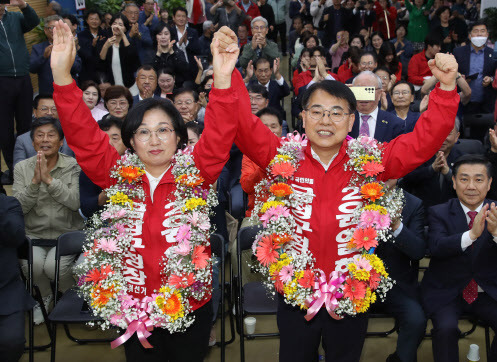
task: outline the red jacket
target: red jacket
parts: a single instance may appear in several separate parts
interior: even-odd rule
[[[167,222],[180,212],[174,208],[174,193],[176,186],[170,167],[156,188],[154,194],[154,202],[151,201],[149,182],[145,174],[143,178],[143,186],[145,193],[145,210],[142,224],[131,231],[136,233],[128,258],[124,262],[128,268],[122,272],[131,289],[131,294],[138,298],[150,295],[161,287],[161,265],[164,252],[171,246],[176,244],[175,237],[176,229],[167,226]],[[89,109],[82,99],[82,91],[73,83],[64,87],[54,85],[54,98],[67,141],[76,156],[78,163],[87,176],[97,185],[103,188],[109,187],[113,182],[108,172],[120,157],[114,147],[109,144],[109,139],[106,133],[100,130]],[[222,134],[217,131],[219,119],[227,119],[232,115],[225,113],[233,107],[226,107],[229,102],[236,104],[237,95],[232,89],[222,90],[212,88],[205,116],[205,128],[201,139],[194,148],[194,159],[203,178],[210,184],[215,182],[229,156],[229,151],[232,145],[236,130],[236,123],[224,125]],[[194,310],[207,303],[210,298],[201,301],[189,300]]]
[[[243,23],[247,26],[249,36],[252,36],[251,29],[251,21],[255,18],[262,15],[261,14],[259,8],[256,4],[251,1],[250,5],[247,11],[245,12],[245,10],[240,0],[237,4],[237,5],[240,9],[247,14],[247,17],[251,17],[251,19],[250,20],[246,18]]]
[[[396,27],[397,9],[392,6],[387,9],[390,15],[386,16],[385,11],[382,7],[378,1],[374,3],[374,8],[376,15],[376,19],[373,24],[373,28],[377,31],[382,33],[385,39],[392,39],[396,37]],[[388,27],[386,26],[388,21]]]
[[[349,62],[348,61],[346,62],[340,66],[337,72],[337,80],[345,84],[346,81],[351,78],[354,77],[354,74],[351,69],[349,65]]]
[[[428,65],[428,59],[426,58],[425,51],[421,51],[412,57],[408,65],[408,82],[409,82],[415,85],[423,85],[424,77],[431,77],[432,73]]]
[[[294,90],[295,95],[296,97],[299,93],[299,88],[305,86],[310,83],[313,78],[314,78],[310,70],[307,70],[309,71],[299,73],[293,80]],[[335,80],[338,80],[338,76],[334,73],[328,71],[328,74],[332,76]]]
[[[349,171],[344,171],[344,165],[349,159],[346,153],[347,143],[345,140],[327,172],[323,167],[312,155],[310,145],[305,150],[305,157],[291,182],[296,192],[302,192],[314,196],[311,204],[292,211],[297,223],[296,235],[300,246],[308,247],[316,259],[316,267],[322,269],[327,275],[336,268],[343,268],[345,260],[350,254],[345,245],[345,232],[351,227],[352,213],[362,200],[358,189],[348,185],[353,173]],[[459,101],[456,90],[449,92],[443,91],[438,87],[430,95],[429,109],[421,115],[413,132],[399,136],[387,144],[384,152],[383,163],[386,169],[380,178],[384,180],[400,178],[433,156],[442,144],[453,127]],[[238,130],[235,142],[241,151],[264,170],[276,154],[280,141],[257,117],[251,114],[250,100],[240,75],[232,84],[238,93],[238,102],[231,112],[239,114]],[[223,122],[227,124],[233,120],[227,119]]]
[[[265,171],[258,166],[246,156],[243,156],[242,161],[242,165],[240,181],[241,186],[244,192],[247,193],[248,199],[248,207],[246,213],[246,217],[250,217],[252,213],[255,203],[255,192],[254,188],[266,175]]]

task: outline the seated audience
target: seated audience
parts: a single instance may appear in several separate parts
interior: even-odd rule
[[[157,78],[157,74],[154,68],[150,65],[143,65],[137,70],[136,79],[136,84],[139,91],[139,94],[133,97],[133,104],[136,105],[140,101],[144,99],[151,98],[161,98],[155,95],[155,91],[157,87],[158,82]]]
[[[360,61],[362,53],[361,49],[355,46],[350,46],[348,51],[346,54],[347,58],[345,62],[340,66],[337,73],[338,79],[340,82],[345,83],[347,80],[352,79],[360,72]]]
[[[338,68],[341,64],[343,54],[348,51],[349,47],[348,42],[349,44],[349,33],[346,31],[341,31],[337,33],[336,43],[331,46],[329,50],[329,53],[331,57],[331,70],[336,73]]]
[[[373,48],[373,51],[377,54],[375,55],[379,55],[379,53],[380,49],[384,42],[385,41],[383,36],[382,33],[377,32],[373,32],[375,33],[372,33],[370,38],[371,40],[371,44]]]
[[[194,121],[195,122],[200,123],[197,117],[200,109],[199,100],[199,96],[197,92],[191,89],[187,88],[180,88],[174,92],[173,97],[173,101],[175,106],[181,115],[185,123]],[[203,126],[203,122],[201,125]]]
[[[396,80],[400,80],[402,76],[402,64],[399,59],[396,52],[394,44],[390,42],[384,42],[381,47],[378,58],[378,67],[387,67],[394,76],[395,74]]]
[[[188,141],[187,145],[193,147],[199,141],[202,131],[202,126],[195,122],[187,122],[186,127],[188,135]]]
[[[372,27],[382,35],[384,39],[388,40],[395,37],[394,32],[397,16],[397,9],[391,4],[390,0],[380,0],[375,2],[373,8],[376,14],[376,19]]]
[[[21,278],[17,257],[17,249],[22,246],[25,240],[25,230],[23,212],[20,203],[14,197],[10,197],[0,193],[0,300],[2,300],[2,309],[0,315],[0,360],[7,362],[16,362],[20,360],[24,351],[25,337],[25,312],[33,308],[35,302],[29,294]]]
[[[321,42],[317,35],[307,31],[302,31],[300,38],[296,40],[295,47],[295,52],[292,59],[291,64],[292,67],[297,67],[303,49],[310,49],[321,45]]]
[[[104,104],[110,115],[124,120],[129,110],[133,105],[133,98],[127,87],[117,86],[112,86],[107,89],[104,96]]]
[[[414,99],[415,93],[414,86],[410,83],[402,80],[396,83],[395,83],[390,92],[392,101],[394,108],[391,112],[393,114],[404,121],[404,129],[405,133],[412,132],[417,121],[421,113],[411,111],[410,107]]]
[[[388,112],[381,110],[378,106],[382,92],[382,83],[378,76],[369,71],[363,71],[355,78],[351,86],[366,87],[376,87],[375,100],[371,101],[358,100],[355,115],[355,121],[352,130],[349,135],[354,138],[364,135],[374,138],[380,142],[388,142],[392,140],[396,137],[404,133],[404,121]]]
[[[25,219],[26,235],[34,241],[43,240],[51,246],[33,246],[33,272],[34,282],[39,287],[44,305],[48,309],[53,297],[50,282],[54,280],[55,264],[55,240],[65,232],[82,229],[84,225],[81,217],[78,212],[80,204],[79,197],[79,178],[80,168],[75,159],[59,152],[64,137],[60,123],[56,118],[42,117],[35,120],[32,125],[31,136],[36,155],[20,162],[15,166],[14,175],[13,194],[21,204]],[[72,266],[75,256],[65,256],[61,258],[60,271],[60,288],[64,291],[74,284],[72,276]],[[39,324],[44,322],[40,307],[34,307],[34,323]]]
[[[62,18],[57,15],[53,15],[45,18],[44,28],[44,32],[47,38],[47,40],[33,46],[31,51],[29,71],[34,74],[37,74],[38,78],[39,93],[49,94],[53,93],[53,80],[52,71],[50,65],[51,53],[53,45],[53,30],[56,23]],[[75,79],[76,75],[81,71],[81,59],[77,54],[75,61],[71,69],[71,73]]]
[[[492,181],[491,174],[491,166],[487,159],[480,155],[466,155],[456,161],[452,178],[457,197],[445,203],[428,209],[429,238],[428,247],[431,258],[429,266],[425,272],[421,285],[422,299],[426,314],[433,322],[432,341],[434,361],[459,361],[458,343],[460,336],[458,325],[461,314],[467,314],[488,324],[493,330],[497,332],[497,290],[494,282],[497,277],[497,267],[494,261],[497,257],[496,239],[497,235],[497,209],[494,202],[486,198]],[[497,345],[494,338],[490,350],[489,362],[497,360]]]
[[[247,44],[248,40],[248,35],[249,27],[243,23],[239,25],[237,29],[238,45],[242,53],[245,45]]]
[[[51,95],[38,94],[33,101],[33,121],[38,118],[47,117],[58,118],[58,113]],[[13,157],[13,163],[14,167],[20,161],[27,159],[36,155],[36,151],[33,146],[33,142],[29,131],[20,135],[16,139]],[[64,138],[62,147],[60,148],[60,152],[69,156],[74,157],[74,153],[68,146]]]
[[[408,69],[408,64],[414,53],[413,44],[406,38],[407,34],[407,30],[405,24],[402,23],[397,26],[396,33],[396,37],[390,41],[394,44],[396,54],[399,59],[402,66],[402,77],[407,79]]]
[[[431,70],[428,65],[428,60],[433,59],[438,52],[440,52],[442,42],[438,34],[429,34],[425,39],[425,43],[424,50],[414,55],[409,62],[408,67],[408,82],[409,82],[416,86],[422,86],[424,81],[432,76]]]
[[[173,92],[175,88],[175,76],[174,71],[170,68],[161,68],[158,72],[158,90],[155,92],[162,98],[166,98],[170,100],[172,99]]]
[[[381,91],[382,91],[380,102],[379,106],[380,106],[382,110],[390,111],[393,109],[393,105],[392,100],[390,95],[390,91],[396,81],[395,75],[386,67],[379,67],[374,70],[374,74],[375,74],[381,79],[382,85]]]
[[[452,53],[454,49],[462,43],[466,41],[468,34],[466,23],[460,19],[452,16],[452,12],[448,6],[440,6],[435,13],[434,25],[431,31],[441,35],[443,40],[441,48],[441,52],[445,53],[448,52]]]
[[[311,56],[310,59],[310,66],[308,70],[299,74],[294,81],[295,88],[294,89],[295,95],[299,95],[305,88],[301,87],[307,87],[311,85],[316,82],[326,79],[331,80],[335,80],[339,77],[333,73],[327,68],[325,51],[323,47],[317,45],[317,47],[310,49]]]
[[[155,10],[156,2],[155,0],[145,0],[143,3],[143,10],[139,12],[138,23],[149,28],[150,34],[155,30],[159,23],[159,19],[157,15]]]
[[[153,43],[149,28],[145,25],[138,22],[139,16],[139,9],[137,5],[131,2],[129,3],[125,3],[123,12],[122,13],[128,20],[130,27],[126,26],[127,30],[126,34],[136,50],[141,64],[151,64],[154,56]]]
[[[199,55],[207,56],[210,52],[210,48],[213,37],[213,35],[216,30],[212,22],[208,20],[204,22],[202,26],[203,30],[202,36],[200,36],[198,41],[199,43]]]
[[[296,41],[300,38],[301,34],[303,31],[303,21],[302,16],[298,15],[296,15],[292,20],[292,30],[290,30],[288,37],[288,47],[291,57],[295,52],[295,45]]]
[[[99,88],[95,82],[91,80],[86,80],[88,81],[83,82],[81,86],[81,90],[83,91],[83,99],[85,103],[91,111],[93,117],[97,122],[105,116],[108,112],[96,107],[96,106],[100,101],[101,97]]]
[[[135,44],[129,39],[127,34],[130,28],[128,20],[125,16],[119,13],[114,15],[110,22],[111,26],[109,36],[104,43],[101,48],[99,55],[102,62],[102,68],[105,73],[112,84],[117,85],[124,86],[128,88],[134,84],[135,79],[134,74],[139,66],[140,62]]]
[[[215,24],[217,29],[219,29],[223,26],[227,26],[231,29],[236,32],[239,25],[242,24],[245,19],[246,15],[241,8],[236,5],[235,1],[232,0],[220,1],[219,0],[211,7],[210,12],[213,17],[212,18],[213,23]]]
[[[261,17],[257,17],[251,21],[251,28],[253,36],[250,42],[247,43],[242,52],[239,59],[240,64],[243,68],[247,67],[250,60],[254,63],[259,58],[263,57],[272,62],[277,58],[281,59],[281,55],[278,49],[278,45],[267,38],[268,30],[268,24],[267,20]]]
[[[98,41],[103,39],[105,36],[105,31],[101,28],[102,16],[97,10],[86,10],[83,19],[84,19],[85,29],[78,33],[77,37],[80,48],[78,54],[81,59],[81,70],[79,74],[79,78],[81,82],[88,80],[96,80],[95,74],[98,69],[99,57],[97,49]]]
[[[246,15],[245,19],[244,19],[243,23],[249,27],[252,20],[256,18],[261,16],[261,14],[259,8],[256,3],[250,0],[240,0],[237,2],[237,6],[242,9],[242,10]],[[252,33],[250,29],[249,30],[249,37],[251,37]]]

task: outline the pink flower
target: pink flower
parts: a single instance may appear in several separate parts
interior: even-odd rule
[[[193,226],[197,227],[202,230],[206,231],[210,228],[210,224],[208,219],[202,215],[198,214],[197,212],[193,212],[192,214],[188,216],[188,220]]]
[[[191,231],[190,233],[191,228],[190,225],[186,224],[185,224],[181,226],[180,226],[176,235],[176,240],[177,238],[178,242],[185,241],[189,241],[189,240],[191,236]]]
[[[364,270],[369,271],[373,268],[372,267],[370,263],[367,259],[360,257],[353,261],[356,266],[357,270]]]
[[[184,240],[180,242],[179,242],[176,248],[175,247],[175,251],[177,254],[185,256],[189,254],[191,250],[191,244],[188,240]]]
[[[205,248],[205,246],[195,246],[193,251],[192,260],[193,264],[195,265],[195,269],[202,269],[206,267],[207,267],[209,258],[208,254],[204,252]]]
[[[284,283],[286,283],[291,280],[291,279],[293,275],[293,265],[286,265],[288,266],[284,266],[279,273],[280,280]]]
[[[375,222],[376,224],[378,229],[383,230],[387,229],[390,225],[391,224],[391,220],[388,214],[382,214],[378,213],[378,214],[376,217]]]
[[[271,236],[263,236],[260,241],[256,249],[256,256],[260,263],[264,266],[268,266],[272,263],[277,262],[278,252],[275,250],[281,247],[274,244]]]
[[[123,319],[123,316],[119,314],[113,314],[111,317],[110,323],[114,325],[118,326],[120,321]]]
[[[168,284],[173,286],[178,289],[181,288],[185,288],[191,285],[195,282],[194,274],[192,273],[187,273],[189,274],[179,275],[175,275],[173,274],[169,277]]]
[[[101,216],[103,220],[110,219],[119,219],[125,216],[126,215],[126,211],[125,209],[121,209],[116,212],[112,213],[108,211],[103,212]]]
[[[265,212],[259,219],[263,222],[263,226],[266,227],[268,222],[271,220],[276,220],[279,216],[288,217],[290,214],[289,209],[281,205],[279,205],[275,207],[272,207]]]
[[[365,211],[363,212],[362,212],[360,217],[359,226],[363,228],[372,227],[374,222],[375,222],[377,214],[380,214],[376,211]]]
[[[118,231],[120,237],[124,236],[125,234],[125,229],[124,225],[120,223],[115,223],[117,224],[114,224],[115,229]]]
[[[108,253],[112,253],[116,251],[117,251],[117,245],[115,240],[111,239],[100,239],[99,241],[98,248]]]
[[[119,295],[118,298],[121,302],[121,308],[123,309],[127,309],[131,308],[136,305],[136,300],[131,295],[127,294],[121,294],[123,295]]]

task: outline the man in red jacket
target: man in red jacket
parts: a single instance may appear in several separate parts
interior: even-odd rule
[[[250,0],[242,0],[238,1],[237,6],[247,15],[243,23],[244,24],[246,25],[249,33],[249,37],[252,36],[251,25],[251,21],[256,18],[256,17],[261,16],[259,8],[256,3],[255,3]]]
[[[410,61],[408,65],[408,81],[413,84],[418,86],[422,86],[425,80],[432,76],[431,70],[428,64],[429,60],[434,59],[436,54],[440,52],[442,42],[440,36],[436,34],[429,34],[425,39],[425,50],[413,56]]]
[[[342,236],[351,228],[352,213],[363,202],[357,187],[351,187],[350,182],[353,172],[344,170],[344,166],[348,161],[346,136],[353,126],[356,101],[350,89],[339,82],[324,80],[309,87],[303,98],[303,122],[309,143],[304,152],[306,157],[300,164],[291,183],[295,191],[311,196],[313,201],[292,212],[297,225],[293,247],[296,251],[308,248],[316,259],[315,266],[328,275],[335,270],[344,271],[350,252],[345,245],[348,240]],[[428,63],[432,72],[441,82],[431,94],[428,110],[422,114],[413,132],[399,136],[385,145],[383,156],[384,172],[377,178],[382,181],[400,178],[431,157],[440,147],[453,126],[459,101],[455,85],[457,63],[452,55],[440,54]],[[306,312],[286,304],[280,295],[277,319],[280,332],[280,361],[310,361],[318,359],[318,348],[321,341],[328,361],[359,361],[367,328],[367,318],[363,315],[335,320],[323,308],[309,323],[304,317]],[[235,74],[231,85],[236,91],[238,100],[231,113],[239,117],[235,142],[242,152],[264,170],[276,154],[280,141],[257,117],[252,115],[249,97],[240,75]],[[322,110],[322,117],[316,117],[315,108]],[[337,113],[343,116],[337,121]],[[234,122],[226,118],[225,123]],[[329,118],[332,113],[335,120]]]

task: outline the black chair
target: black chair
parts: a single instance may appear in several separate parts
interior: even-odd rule
[[[245,212],[247,208],[247,195],[243,190],[239,181],[233,185],[228,194],[229,202],[228,208],[228,212],[239,222],[239,226],[245,216]]]
[[[464,130],[465,130],[465,137],[468,129],[469,129],[469,138],[483,140],[483,139],[489,128],[493,128],[495,122],[493,113],[478,113],[476,114],[465,114],[463,118]]]
[[[54,302],[54,308],[47,318],[51,322],[52,328],[51,361],[55,362],[56,348],[56,332],[57,324],[63,324],[67,337],[71,340],[79,344],[103,342],[110,342],[114,339],[79,339],[72,336],[69,329],[68,324],[86,324],[87,322],[100,320],[100,318],[96,317],[88,310],[84,310],[85,303],[83,299],[77,294],[76,290],[72,289],[65,292],[58,301],[55,295]],[[57,240],[56,252],[55,275],[55,291],[58,291],[60,260],[62,256],[76,255],[82,252],[85,241],[85,235],[83,231],[74,231],[62,234]]]
[[[242,285],[242,275],[241,258],[242,250],[250,250],[257,234],[260,230],[262,226],[248,226],[240,229],[238,233],[237,244],[238,276],[237,314],[238,320],[238,325],[240,337],[240,348],[241,362],[245,362],[244,347],[244,343],[245,337],[252,339],[258,337],[270,337],[279,336],[279,333],[256,333],[245,336],[244,331],[243,319],[244,315],[275,315],[277,311],[277,300],[269,296],[264,286],[261,282],[252,282]]]

